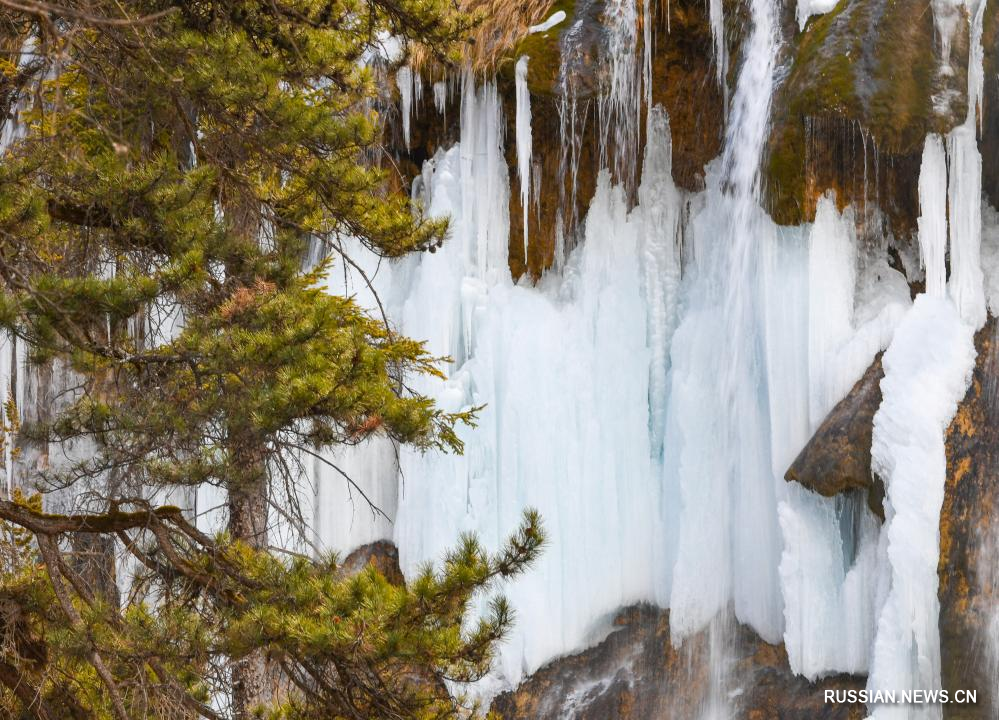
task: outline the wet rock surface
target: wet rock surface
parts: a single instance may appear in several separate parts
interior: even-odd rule
[[[513,690],[494,699],[492,710],[503,720],[688,720],[699,716],[710,693],[711,679],[709,672],[710,642],[707,631],[685,641],[681,648],[674,648],[670,640],[668,611],[642,605],[623,610],[614,621],[614,630],[601,643],[578,654],[553,661]],[[863,689],[864,678],[839,676],[812,683],[791,674],[783,647],[768,645],[744,627],[732,627],[734,639],[726,692],[736,709],[737,717],[755,720],[851,720],[865,717],[863,705],[837,705],[824,702],[824,689]]]
[[[999,627],[999,525],[999,323],[992,317],[976,337],[978,356],[971,385],[947,432],[947,481],[940,525],[941,553],[939,567],[940,630],[943,686],[951,692],[960,689],[978,691],[978,704],[973,706],[944,705],[944,717],[963,720],[995,716],[992,710],[999,698],[996,685],[997,663],[995,638]]]
[[[797,482],[810,490],[826,497],[830,497],[853,490],[861,490],[866,493],[868,506],[879,518],[884,519],[883,503],[885,491],[883,482],[872,473],[871,458],[873,419],[881,403],[880,382],[884,375],[880,354],[843,400],[838,403],[824,420],[816,432],[799,454],[785,475],[785,480]]]
[[[979,145],[982,155],[983,182],[982,187],[985,196],[993,207],[999,207],[999,113],[993,110],[999,106],[999,0],[990,0],[985,11],[982,40],[984,55],[984,93],[983,104],[985,108],[994,109],[985,111],[982,121],[982,131]]]
[[[858,217],[867,220],[866,208],[880,207],[896,234],[911,232],[918,214],[917,179],[923,141],[927,132],[946,132],[965,118],[967,103],[968,22],[958,19],[948,58],[941,57],[941,44],[929,6],[919,0],[843,0],[828,14],[814,17],[790,40],[785,59],[788,75],[775,95],[772,130],[764,170],[769,210],[780,224],[796,224],[813,219],[818,197],[828,189],[835,189],[841,207],[852,202],[863,211]]]

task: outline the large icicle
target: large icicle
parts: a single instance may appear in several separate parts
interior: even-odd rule
[[[528,220],[531,191],[532,151],[531,100],[527,81],[529,56],[521,56],[517,62],[515,68],[516,122],[516,145],[518,164],[518,176],[520,184],[523,215],[524,259],[526,267],[528,260],[528,243],[529,235]]]
[[[965,122],[948,135],[949,172],[950,264],[951,268],[948,289],[963,319],[975,328],[980,328],[986,321],[986,308],[981,265],[982,215],[981,213],[982,161],[977,140],[979,110],[982,98],[984,77],[982,40],[983,22],[986,0],[966,0],[969,13],[968,106]]]
[[[412,69],[408,66],[403,66],[396,72],[396,82],[400,96],[400,110],[401,114],[404,140],[407,151],[410,147],[411,133],[411,124],[414,96],[414,75]]]
[[[888,577],[887,594],[880,615],[868,688],[875,691],[933,690],[941,688],[938,617],[939,518],[946,476],[945,431],[965,391],[975,362],[974,329],[964,321],[953,303],[947,298],[920,295],[898,329],[883,359],[885,376],[881,383],[883,402],[874,419],[872,468],[885,481],[885,524],[882,535],[882,577]],[[872,708],[876,720],[940,718],[941,706],[884,705]]]
[[[927,294],[937,297],[946,296],[946,268],[945,261],[947,238],[947,164],[943,141],[939,135],[929,133],[925,140],[919,179],[920,216],[918,220],[918,236],[922,263],[925,269]]]
[[[681,267],[682,215],[681,198],[672,178],[672,142],[668,115],[660,105],[650,109],[642,181],[639,191],[640,204],[637,211],[642,219],[643,278],[649,321],[649,344],[652,354],[649,367],[649,396],[650,428],[654,457],[660,457],[663,450],[668,389],[669,352],[672,337],[678,323],[677,314]]]
[[[878,351],[886,347],[896,326],[910,305],[908,284],[877,255],[862,256],[853,209],[838,213],[832,193],[819,199],[815,221],[805,238],[785,237],[779,247],[781,259],[765,277],[771,289],[766,337],[774,476],[779,479],[829,412],[868,367]],[[787,499],[778,506],[783,541],[780,574],[785,616],[784,640],[792,670],[812,679],[831,672],[866,673],[877,614],[876,606],[878,525],[860,497],[822,498],[791,483]],[[795,258],[803,247],[807,260]]]

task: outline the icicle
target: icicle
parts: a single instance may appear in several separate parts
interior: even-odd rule
[[[968,110],[964,124],[952,130],[948,137],[949,171],[950,262],[951,268],[948,290],[963,318],[975,328],[980,328],[987,321],[981,257],[982,217],[981,213],[982,161],[977,142],[978,110],[981,98],[983,78],[982,26],[985,0],[969,0],[970,44],[968,66]]]
[[[724,30],[724,12],[722,0],[709,0],[709,16],[712,36],[714,43],[717,81],[723,88],[727,89],[728,56]]]
[[[613,166],[617,180],[631,188],[637,168],[640,120],[643,97],[639,87],[642,77],[637,57],[638,38],[637,33],[638,18],[635,0],[610,0],[605,7],[608,39],[607,44],[607,58],[609,65],[608,81],[600,100],[599,109],[601,166],[609,167],[609,149],[613,141]]]
[[[462,86],[460,151],[462,178],[475,178],[475,183],[462,186],[461,198],[462,220],[474,229],[476,242],[465,248],[481,279],[509,276],[508,265],[509,229],[509,184],[507,164],[502,150],[505,124],[502,117],[502,106],[495,84],[487,83],[477,90],[473,73],[466,69]]]
[[[396,75],[396,82],[400,95],[401,112],[403,128],[404,141],[407,151],[410,147],[411,114],[412,112],[414,93],[414,87],[413,72],[409,66],[403,66],[398,71]]]
[[[672,143],[668,113],[658,104],[650,111],[647,129],[647,140],[637,212],[643,217],[643,278],[649,317],[649,345],[652,351],[649,367],[649,392],[650,434],[654,457],[659,457],[664,449],[670,343],[677,324],[678,301],[680,276],[681,199],[672,177]]]
[[[532,151],[531,104],[530,93],[527,82],[529,56],[522,56],[516,63],[515,72],[516,94],[516,144],[518,163],[518,174],[521,191],[521,202],[523,210],[523,231],[525,267],[528,259],[528,221],[531,185]]]
[[[433,84],[434,105],[438,113],[443,115],[446,109],[447,97],[447,85],[445,81],[440,81]]]
[[[651,114],[653,107],[652,82],[653,38],[652,31],[652,20],[654,0],[641,0],[643,16],[643,84],[645,95],[645,102],[647,110]],[[669,22],[669,10],[667,6],[667,25]]]
[[[943,142],[939,135],[929,133],[925,140],[919,179],[920,216],[918,220],[918,235],[922,264],[925,269],[926,283],[926,294],[942,298],[946,293],[946,270],[945,261],[947,237],[947,162]]]

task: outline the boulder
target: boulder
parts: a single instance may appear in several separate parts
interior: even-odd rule
[[[868,505],[873,513],[884,520],[883,502],[885,491],[883,483],[872,471],[871,462],[873,419],[882,399],[880,382],[884,375],[880,354],[843,400],[838,403],[823,421],[816,432],[799,454],[785,474],[785,480],[797,482],[810,490],[826,497],[857,490],[866,492]]]
[[[398,551],[394,544],[388,541],[381,540],[361,546],[352,551],[339,565],[338,572],[341,577],[349,577],[361,572],[370,565],[380,572],[392,585],[403,585],[405,581],[399,565]]]

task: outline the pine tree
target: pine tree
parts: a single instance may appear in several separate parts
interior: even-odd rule
[[[33,0],[0,0],[0,48],[9,50],[0,69],[0,100],[20,107],[21,133],[5,150],[0,167],[0,323],[27,351],[31,364],[64,368],[75,384],[47,417],[17,427],[20,440],[86,450],[84,459],[41,465],[13,484],[40,489],[89,487],[79,514],[48,515],[22,497],[0,502],[0,516],[14,532],[29,531],[36,543],[9,546],[11,573],[0,587],[0,622],[7,638],[0,660],[0,708],[33,718],[219,717],[219,710],[241,720],[259,712],[285,718],[447,717],[460,710],[441,684],[444,679],[472,680],[486,670],[493,647],[511,620],[500,600],[475,630],[464,628],[472,598],[497,578],[517,574],[536,556],[543,537],[533,512],[500,555],[490,558],[472,538],[406,588],[391,585],[373,569],[345,579],[332,558],[284,560],[269,551],[268,516],[277,488],[296,483],[295,457],[380,435],[427,450],[460,452],[457,424],[474,422],[474,411],[446,413],[406,387],[412,374],[439,374],[442,361],[352,301],[321,290],[322,279],[335,263],[355,264],[340,243],[345,236],[390,259],[443,243],[448,224],[415,216],[406,198],[389,192],[376,159],[381,127],[373,54],[388,37],[451,63],[476,20],[442,0],[80,0],[57,5]],[[150,489],[209,484],[223,489],[228,499],[228,532],[207,537],[175,508],[150,505]],[[127,597],[120,600],[66,552],[79,545],[122,549],[140,569]],[[21,676],[8,683],[7,667]]]

